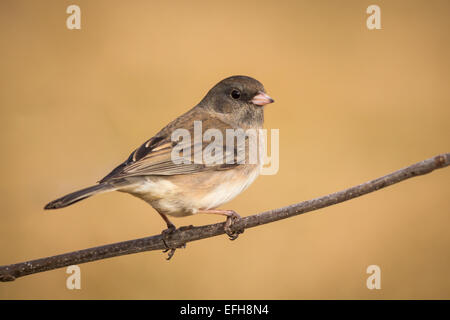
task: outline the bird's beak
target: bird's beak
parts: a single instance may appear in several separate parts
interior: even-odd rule
[[[251,101],[254,104],[259,106],[263,106],[267,104],[273,103],[274,101],[272,98],[265,93],[261,91],[259,91],[257,95],[255,95]]]

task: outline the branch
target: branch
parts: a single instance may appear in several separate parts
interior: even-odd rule
[[[162,235],[158,235],[100,246],[49,257],[0,267],[0,281],[12,281],[19,277],[64,267],[123,255],[147,251],[167,249],[166,244],[172,248],[178,248],[183,246],[188,242],[194,241],[224,234],[224,222],[197,227],[177,229],[164,243]],[[242,218],[232,225],[232,231],[242,230],[258,226],[323,208],[355,198],[413,177],[429,173],[436,169],[447,167],[450,163],[450,152],[433,157],[374,180],[334,193],[325,196]]]

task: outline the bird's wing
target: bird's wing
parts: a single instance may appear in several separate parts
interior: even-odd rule
[[[208,128],[213,128],[222,132],[223,142],[222,157],[224,163],[206,163],[201,156],[204,155],[205,148],[212,143],[209,141],[194,141],[194,125],[193,120],[177,121],[175,126],[170,124],[162,130],[154,137],[148,140],[132,153],[127,160],[117,167],[99,182],[105,182],[135,176],[164,175],[176,175],[194,173],[209,170],[227,170],[235,167],[239,165],[237,158],[242,149],[238,150],[238,143],[235,143],[234,149],[226,148],[225,144],[226,136],[226,129],[232,127],[217,118],[210,117],[202,122],[203,132]],[[172,141],[172,131],[180,128],[188,131],[191,139],[179,139],[182,141]],[[232,163],[225,163],[228,155],[233,158]],[[177,154],[180,156],[177,161],[172,161]],[[182,162],[181,153],[186,160],[191,160]],[[184,151],[191,150],[182,154],[181,149],[185,148]],[[200,159],[203,160],[199,163],[193,159]],[[248,137],[246,137],[245,144],[248,144]]]

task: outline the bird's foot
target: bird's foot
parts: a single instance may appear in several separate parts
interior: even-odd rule
[[[161,236],[162,234],[164,240],[168,240],[172,234],[176,231],[176,226],[174,224],[170,223],[167,224],[167,229],[165,229],[161,232]]]
[[[183,243],[182,245],[175,247],[169,247],[164,239],[163,238],[163,242],[167,249],[163,250],[163,254],[164,253],[168,252],[168,256],[167,256],[166,260],[169,260],[174,256],[176,249],[183,248],[187,247],[186,246],[186,243]]]
[[[240,215],[234,211],[232,210],[226,210],[229,212],[225,215],[227,215],[227,219],[224,228],[225,233],[228,235],[230,240],[236,240],[238,237],[240,233],[241,235],[244,231],[244,229],[233,231],[231,227],[238,221],[241,219]]]
[[[176,230],[177,231],[183,231],[191,229],[195,226],[191,225],[187,226],[183,226],[177,229],[174,224],[167,224],[168,228],[162,231],[162,240],[166,249],[162,251],[164,253],[168,252],[168,256],[167,256],[166,260],[170,260],[173,256],[175,253],[176,249],[180,248],[184,248],[186,247],[186,243],[184,243],[175,247],[173,246],[169,246],[168,243],[170,238]]]

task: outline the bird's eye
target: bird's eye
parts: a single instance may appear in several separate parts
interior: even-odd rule
[[[231,96],[232,98],[236,100],[240,98],[241,94],[241,92],[239,90],[235,89],[233,91],[232,89]]]

